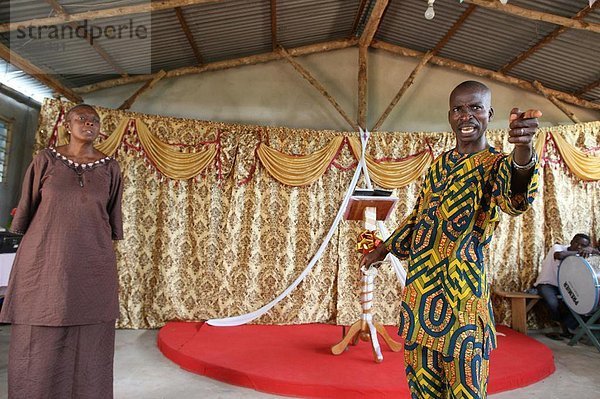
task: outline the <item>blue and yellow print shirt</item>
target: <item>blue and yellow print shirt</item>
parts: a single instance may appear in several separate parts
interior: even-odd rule
[[[399,258],[408,260],[407,278],[400,318],[400,333],[410,344],[415,342],[453,357],[465,356],[468,360],[478,353],[487,359],[491,350],[496,346],[494,322],[490,298],[490,290],[484,266],[483,249],[489,242],[499,219],[499,209],[511,215],[518,215],[527,210],[537,191],[538,171],[537,164],[526,193],[511,194],[511,157],[491,148],[471,154],[461,154],[455,149],[444,153],[434,161],[427,174],[416,204],[412,212],[388,239],[385,244],[390,251]]]

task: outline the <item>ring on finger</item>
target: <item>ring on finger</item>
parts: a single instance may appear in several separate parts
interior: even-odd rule
[[[525,135],[525,130],[526,129],[522,128],[520,130],[520,135]]]

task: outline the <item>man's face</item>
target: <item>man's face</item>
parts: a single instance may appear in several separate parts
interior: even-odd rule
[[[570,250],[577,251],[578,251],[589,246],[590,242],[586,239],[582,237],[577,237],[573,238],[570,244]]]
[[[450,96],[448,118],[452,129],[456,136],[458,149],[469,147],[477,148],[478,145],[486,143],[485,134],[489,121],[493,116],[493,110],[490,104],[490,92],[482,89],[465,87],[456,89]]]

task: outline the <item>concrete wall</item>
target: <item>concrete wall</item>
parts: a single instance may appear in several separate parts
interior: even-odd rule
[[[285,61],[275,61],[269,63],[162,80],[150,91],[142,94],[134,104],[131,110],[147,113],[228,122],[318,129],[351,130],[349,126],[331,105]],[[453,87],[465,80],[475,78],[471,75],[435,66],[428,66],[423,69],[414,83],[392,112],[380,130],[399,131],[444,131],[449,130],[447,120],[448,96]],[[351,48],[332,52],[300,57],[299,62],[321,82],[351,118],[357,118],[357,67],[358,49]],[[381,50],[370,50],[369,57],[368,127],[373,126],[417,63],[417,59],[394,56]],[[508,114],[512,107],[543,109],[542,124],[547,126],[572,123],[563,113],[542,96],[510,86],[485,79],[477,79],[491,86],[496,117],[489,128],[502,128],[507,126]],[[87,102],[108,107],[117,107],[142,85],[136,84],[94,92],[84,97]],[[600,112],[568,105],[582,121],[600,120]]]
[[[4,182],[0,183],[0,227],[5,227],[9,219],[10,210],[16,206],[19,200],[21,183],[25,172],[32,159],[35,133],[37,126],[39,110],[30,107],[0,93],[0,116],[4,119],[8,120],[12,122],[11,131],[11,143],[9,148],[7,172],[7,178]]]

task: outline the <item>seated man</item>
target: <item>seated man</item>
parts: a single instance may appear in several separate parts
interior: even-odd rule
[[[578,323],[571,313],[565,307],[564,303],[558,297],[560,293],[558,286],[558,269],[561,261],[567,257],[573,255],[579,255],[585,257],[592,255],[599,255],[600,251],[594,248],[590,244],[590,238],[587,234],[578,233],[572,239],[569,246],[558,244],[553,245],[542,262],[542,267],[537,280],[534,285],[544,300],[549,310],[553,320],[560,323],[562,330],[561,336],[569,338],[572,336],[572,332],[578,327]]]

